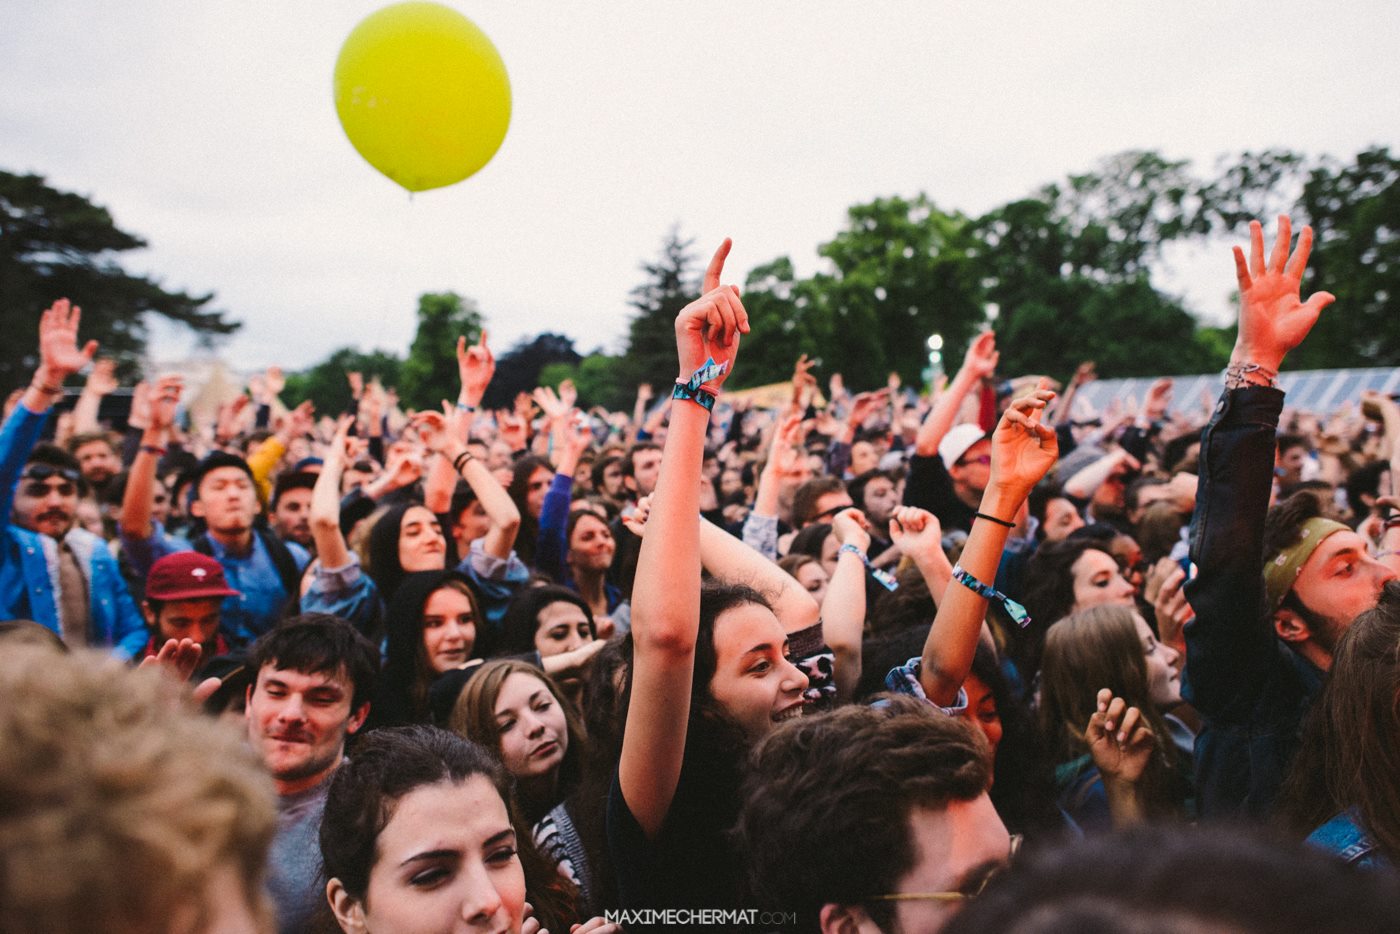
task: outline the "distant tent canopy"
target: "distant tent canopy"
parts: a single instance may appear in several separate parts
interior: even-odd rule
[[[1364,390],[1376,390],[1386,394],[1400,392],[1400,368],[1371,368],[1295,371],[1286,371],[1280,374],[1279,381],[1287,396],[1287,407],[1319,414],[1330,413],[1345,405],[1356,405]],[[1076,396],[1075,407],[1102,412],[1116,400],[1122,403],[1132,400],[1139,404],[1145,399],[1149,388],[1158,377],[1137,377],[1133,378],[1099,380],[1086,384]],[[1212,408],[1223,387],[1223,373],[1171,377],[1174,382],[1170,412],[1191,414]]]

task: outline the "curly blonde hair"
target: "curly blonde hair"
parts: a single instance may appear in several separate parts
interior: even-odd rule
[[[256,919],[269,930],[271,915],[263,884],[267,854],[277,817],[272,783],[235,729],[199,714],[187,700],[183,686],[156,672],[130,669],[107,655],[85,651],[66,656],[48,649],[14,645],[0,659],[0,928],[5,932],[78,931],[116,934],[173,929],[178,918],[180,930],[203,930],[212,918],[204,896],[212,877],[232,870]]]

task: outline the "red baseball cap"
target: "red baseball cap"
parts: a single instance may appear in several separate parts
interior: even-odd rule
[[[166,555],[155,562],[147,576],[146,598],[167,601],[217,597],[238,596],[239,592],[228,586],[222,566],[213,558],[197,552],[189,551]]]

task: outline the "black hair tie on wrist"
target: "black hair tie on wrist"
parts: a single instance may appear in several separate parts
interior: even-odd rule
[[[1005,527],[1010,529],[1015,527],[1015,523],[1008,521],[989,515],[979,512],[975,512],[974,515],[976,519],[983,519]]]
[[[454,460],[452,465],[455,472],[460,474],[464,464],[475,458],[469,450],[463,450]]]

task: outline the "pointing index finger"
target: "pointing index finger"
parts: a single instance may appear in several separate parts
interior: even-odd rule
[[[726,237],[720,245],[712,258],[705,274],[702,290],[702,294],[708,293],[719,286],[724,264],[732,245],[731,239]]]

